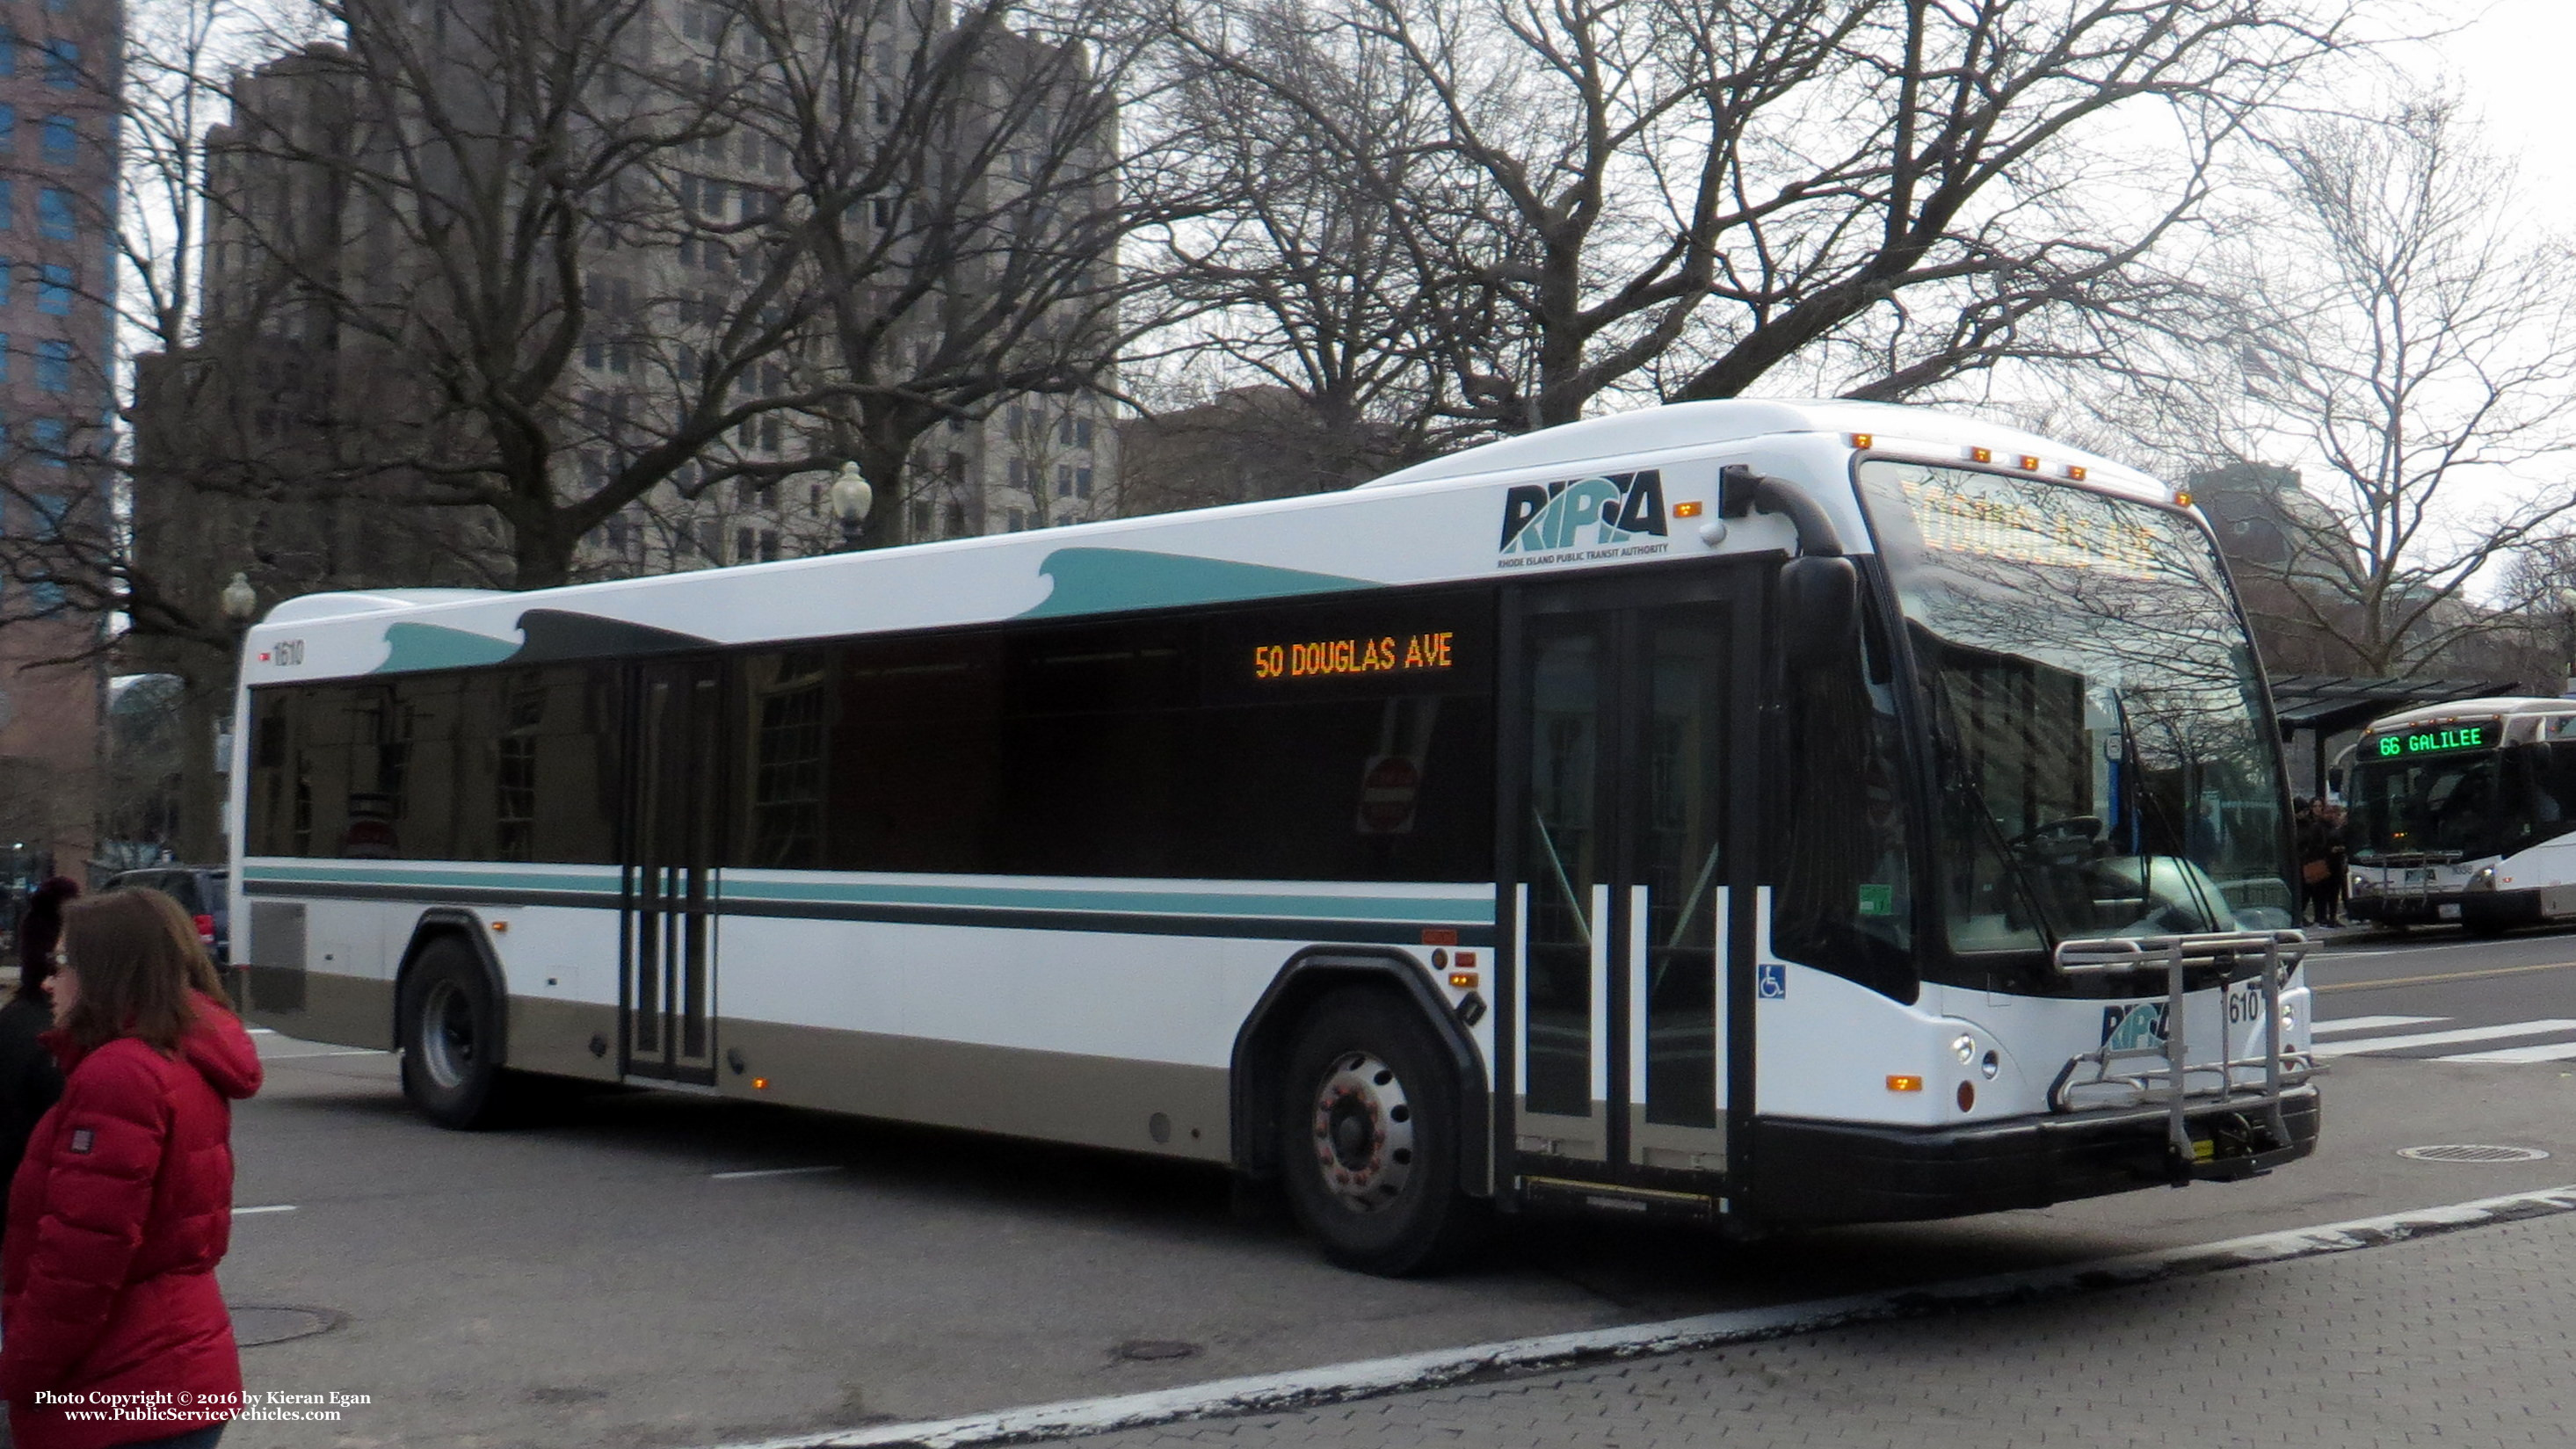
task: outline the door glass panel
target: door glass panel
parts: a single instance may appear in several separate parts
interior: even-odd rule
[[[1527,1110],[1580,1117],[1591,1112],[1594,924],[1588,919],[1594,884],[1604,878],[1600,730],[1607,648],[1605,618],[1559,616],[1531,620],[1529,805],[1524,852],[1529,889],[1525,971],[1527,1010]]]
[[[1644,967],[1646,1122],[1689,1127],[1717,1125],[1718,1022],[1718,947],[1715,896],[1720,880],[1724,817],[1722,791],[1727,693],[1725,605],[1704,603],[1668,607],[1648,615],[1642,641],[1647,692],[1640,786],[1637,881],[1649,888]]]

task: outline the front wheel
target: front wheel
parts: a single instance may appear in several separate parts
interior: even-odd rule
[[[443,1127],[468,1131],[496,1125],[504,1115],[510,1085],[497,1057],[501,1034],[500,1004],[470,946],[452,936],[428,943],[406,980],[401,1003],[401,1078],[405,1096],[422,1112]]]
[[[1302,1226],[1319,1241],[1327,1258],[1342,1266],[1387,1277],[1435,1270],[1460,1260],[1482,1236],[1488,1205],[1466,1195],[1462,1183],[1464,1117],[1454,1067],[1419,1013],[1385,992],[1348,987],[1324,998],[1306,1016],[1291,1047],[1279,1117],[1280,1157],[1290,1202]]]

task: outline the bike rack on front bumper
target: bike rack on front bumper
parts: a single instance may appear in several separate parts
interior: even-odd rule
[[[2065,1113],[2091,1106],[2162,1106],[2173,1181],[2251,1177],[2299,1154],[2282,1110],[2285,1090],[2302,1084],[2321,1072],[2310,1053],[2283,1049],[2280,998],[2282,978],[2312,947],[2297,929],[2152,937],[2068,940],[2057,945],[2052,964],[2066,977],[2141,974],[2162,969],[2166,988],[2163,1044],[2116,1048],[2108,1038],[2101,1048],[2072,1057],[2049,1089],[2051,1111]],[[2226,988],[2249,957],[2259,963],[2264,1015],[2261,1059],[2234,1059],[2225,1017]],[[2217,1059],[2209,1062],[2191,1062],[2186,1021],[2186,979],[2193,966],[2221,969]],[[2189,1127],[2192,1108],[2229,1113],[2264,1130],[2268,1144],[2245,1143],[2246,1151],[2222,1155],[2215,1140],[2195,1141]],[[2079,1093],[2123,1094],[2120,1101],[2080,1101]],[[2210,1085],[2196,1094],[2191,1087],[2195,1079]]]

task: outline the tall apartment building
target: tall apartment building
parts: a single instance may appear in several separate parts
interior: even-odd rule
[[[878,503],[899,512],[898,537],[913,542],[1014,531],[1112,516],[1116,509],[1117,440],[1106,398],[1085,393],[1010,398],[944,420],[911,449],[901,497]],[[595,255],[586,265],[586,304],[596,323],[583,344],[575,401],[581,413],[610,420],[600,439],[577,454],[585,486],[607,476],[625,419],[651,417],[674,404],[664,377],[693,377],[692,332],[728,315],[744,238],[717,230]],[[600,577],[762,561],[830,551],[841,537],[828,505],[828,471],[768,484],[744,478],[702,487],[704,464],[697,463],[607,520],[582,541],[581,572]],[[754,126],[710,134],[680,155],[668,186],[682,213],[737,228],[764,216],[789,178],[787,149]],[[640,32],[636,69],[667,76],[759,66],[752,31],[711,0],[660,0]],[[914,55],[926,26],[935,34],[952,23],[944,0],[849,0],[848,12],[882,20],[862,93],[849,96],[854,126],[891,125],[900,107],[894,73]],[[790,417],[770,416],[746,426],[707,458],[718,468],[731,459],[765,462],[829,452]],[[1000,110],[1014,74],[1041,70],[1040,42],[1017,38],[994,47],[960,104]],[[788,356],[761,363],[756,387],[769,396],[791,387],[797,366],[830,366],[823,359]],[[1024,159],[1014,153],[985,186],[1005,189],[1028,181]],[[933,344],[898,329],[889,350],[920,355]],[[984,141],[967,122],[951,133],[952,148],[963,153]],[[898,199],[869,202],[875,225],[889,225]],[[812,43],[836,30],[818,24]],[[829,0],[810,8],[819,21]]]
[[[47,871],[81,876],[95,845],[104,674],[100,618],[50,573],[58,542],[97,534],[110,524],[110,475],[105,465],[114,417],[114,222],[117,176],[115,109],[124,14],[115,0],[18,0],[0,11],[0,470],[0,555],[0,799],[0,889]]]
[[[144,397],[139,428],[174,445],[143,449],[159,461],[215,437],[247,463],[338,479],[300,523],[274,517],[301,505],[291,488],[231,485],[217,509],[258,519],[228,530],[292,545],[316,579],[300,587],[476,582],[475,571],[506,577],[507,538],[468,515],[407,504],[399,470],[352,487],[353,464],[430,414],[427,396],[399,345],[340,326],[333,310],[376,295],[398,302],[433,282],[425,258],[405,254],[409,232],[342,180],[400,119],[371,114],[347,51],[325,44],[270,62],[238,83],[235,121],[208,136],[209,224],[203,289],[206,349],[146,370],[169,385]],[[581,254],[583,334],[555,393],[541,404],[559,424],[559,492],[590,494],[633,453],[659,442],[693,391],[717,328],[741,306],[759,223],[792,188],[785,146],[757,128],[716,126],[622,178],[616,228],[600,228]],[[1113,510],[1116,448],[1104,399],[1088,395],[1007,400],[936,426],[912,453],[902,496],[887,501],[908,541],[1107,517]],[[714,478],[727,465],[829,456],[801,416],[778,411],[733,429],[668,480],[588,531],[574,557],[577,576],[602,577],[762,561],[831,550],[842,537],[828,506],[829,467],[773,479]],[[632,77],[680,77],[754,63],[722,4],[658,0],[619,40],[626,53],[599,83],[603,116],[658,94]],[[763,357],[739,377],[739,393],[785,396],[826,360],[821,349]],[[452,65],[471,65],[470,44],[444,35],[455,0],[392,0]],[[881,94],[858,96],[862,123],[888,119]],[[942,6],[884,11],[944,26]],[[910,46],[903,34],[876,37],[890,61]],[[217,589],[229,571],[218,559],[199,571]],[[340,301],[314,306],[315,278]],[[170,536],[196,547],[205,530]]]

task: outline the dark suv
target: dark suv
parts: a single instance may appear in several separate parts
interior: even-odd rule
[[[229,932],[228,868],[205,866],[161,866],[125,871],[110,878],[103,889],[110,890],[139,887],[157,889],[173,897],[193,917],[201,941],[205,943],[219,966],[228,962]]]

